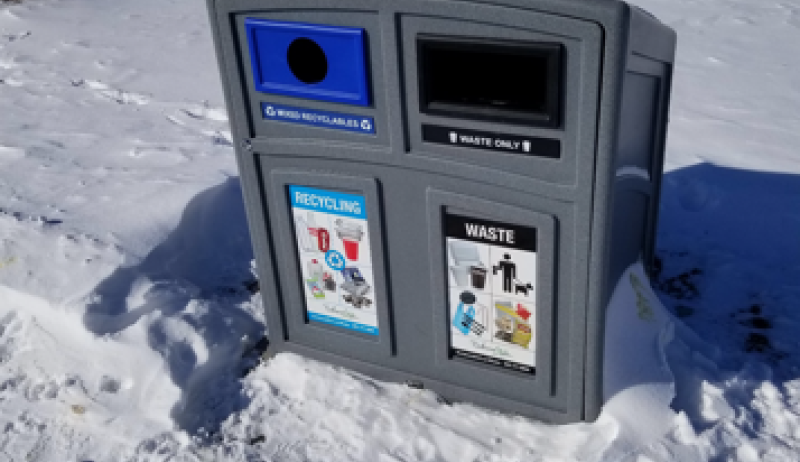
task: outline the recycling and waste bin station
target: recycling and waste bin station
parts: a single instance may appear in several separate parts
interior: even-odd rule
[[[615,0],[207,0],[266,312],[270,353],[289,351],[344,367],[383,380],[406,383],[432,390],[448,400],[466,402],[557,423],[596,419],[602,406],[604,315],[612,290],[623,271],[638,260],[652,264],[676,34],[644,11]]]

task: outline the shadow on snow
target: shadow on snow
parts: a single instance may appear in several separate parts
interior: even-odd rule
[[[800,324],[800,311],[791,309],[800,304],[800,205],[800,175],[760,172],[727,168],[705,163],[666,173],[662,188],[658,242],[661,270],[653,282],[666,306],[711,345],[726,353],[720,367],[740,371],[743,361],[752,364],[745,370],[770,370],[757,364],[769,364],[782,379],[796,376],[800,366],[794,331]],[[176,230],[137,266],[118,269],[97,287],[84,319],[87,329],[98,335],[118,333],[152,313],[160,313],[147,323],[149,345],[165,358],[172,380],[184,393],[171,414],[179,427],[193,433],[201,427],[213,432],[226,417],[248,405],[241,393],[236,366],[227,362],[240,357],[245,346],[239,340],[245,335],[256,341],[265,328],[247,312],[235,306],[251,298],[241,285],[251,277],[249,270],[252,252],[238,178],[206,190],[190,201]],[[696,408],[703,378],[688,370],[675,370],[679,385],[673,406],[685,410],[697,427],[704,426]],[[199,366],[194,343],[175,335],[170,323],[177,319],[183,321],[208,349],[208,360]]]
[[[661,261],[661,270],[652,281],[664,304],[705,341],[717,349],[718,354],[705,364],[695,364],[703,373],[686,369],[685,365],[696,362],[690,355],[672,363],[678,387],[673,407],[686,411],[696,428],[704,429],[708,425],[697,406],[702,400],[703,381],[707,379],[724,383],[720,370],[733,371],[742,379],[723,386],[725,394],[741,395],[733,402],[749,402],[762,380],[773,380],[777,386],[800,375],[800,345],[795,340],[800,321],[800,228],[800,175],[736,169],[703,163],[667,173],[663,180],[658,233],[658,254]]]
[[[245,290],[243,284],[252,278],[249,265],[253,257],[238,178],[231,178],[223,183],[200,193],[189,202],[176,229],[139,264],[132,267],[119,268],[97,286],[90,299],[84,318],[87,329],[97,335],[116,334],[145,318],[149,346],[164,358],[172,380],[182,391],[181,401],[171,410],[172,418],[180,428],[193,433],[202,428],[212,433],[228,415],[246,406],[245,398],[241,394],[238,369],[243,352],[263,335],[264,326],[249,313],[236,305],[250,301],[250,293]],[[202,351],[207,358],[199,365],[197,351]]]

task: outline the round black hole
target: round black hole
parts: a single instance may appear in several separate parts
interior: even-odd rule
[[[297,79],[307,84],[318,83],[325,79],[328,69],[328,64],[326,56],[323,50],[317,43],[310,39],[306,38],[297,38],[289,46],[287,52],[287,61],[290,69]]]

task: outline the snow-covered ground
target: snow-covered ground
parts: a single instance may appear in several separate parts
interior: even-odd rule
[[[800,6],[792,0],[636,0],[678,31],[679,41],[658,246],[662,269],[651,288],[626,281],[646,280],[639,267],[631,268],[615,293],[609,312],[607,405],[596,423],[554,426],[461,403],[447,406],[430,392],[380,382],[286,353],[254,369],[254,350],[265,329],[259,300],[248,291],[252,256],[204,2],[187,0],[29,0],[0,4],[0,461],[479,461],[780,462],[800,460],[800,253]],[[643,297],[653,314],[649,324],[629,315]],[[615,361],[614,348],[625,348],[625,364]]]

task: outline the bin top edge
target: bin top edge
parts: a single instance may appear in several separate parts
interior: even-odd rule
[[[451,3],[455,5],[476,4],[490,6],[512,7],[537,11],[544,11],[593,20],[603,23],[610,21],[615,22],[625,18],[633,7],[621,0],[445,0],[409,0],[414,3],[435,3],[440,5],[444,3]],[[367,8],[374,6],[378,8],[401,9],[406,0],[309,0],[301,2],[292,1],[293,7],[298,9],[309,8],[317,8],[334,5],[341,7],[349,6]],[[227,5],[242,4],[242,0],[206,0],[212,8],[223,8]],[[270,2],[270,6],[264,5],[265,9],[270,9],[275,4],[284,2],[278,1]]]

